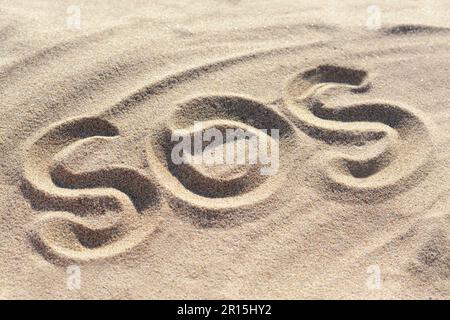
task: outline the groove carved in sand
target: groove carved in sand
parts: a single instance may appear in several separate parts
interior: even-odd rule
[[[433,146],[426,116],[411,108],[382,101],[372,101],[330,108],[321,101],[321,95],[335,89],[342,90],[354,95],[359,95],[371,89],[365,71],[330,65],[324,65],[300,74],[291,79],[284,91],[284,109],[289,118],[303,131],[314,138],[336,147],[320,156],[325,160],[325,165],[320,177],[321,183],[339,193],[340,197],[347,195],[351,199],[378,199],[397,194],[403,190],[417,184],[426,173],[433,153]]]
[[[137,244],[155,230],[155,226],[150,220],[151,213],[159,203],[159,196],[156,188],[146,175],[134,169],[126,167],[111,167],[92,172],[75,173],[63,165],[62,160],[76,148],[93,139],[113,139],[118,133],[117,129],[106,121],[93,117],[85,117],[72,119],[52,125],[41,134],[34,138],[27,148],[27,155],[24,167],[24,183],[22,187],[24,193],[30,200],[35,209],[48,212],[41,216],[35,224],[30,235],[31,240],[36,247],[45,257],[66,260],[88,260],[109,257],[126,251]]]
[[[278,113],[262,103],[250,98],[232,95],[219,95],[215,96],[200,96],[181,103],[169,119],[149,140],[147,151],[150,166],[161,183],[167,191],[170,202],[175,210],[191,216],[196,224],[207,226],[235,223],[250,219],[255,219],[269,208],[271,195],[283,185],[283,181],[289,172],[289,166],[295,154],[299,151],[295,136],[295,131],[291,124]],[[188,164],[174,165],[171,159],[171,152],[174,144],[171,140],[172,133],[176,130],[183,129],[189,137],[195,134],[194,122],[203,122],[203,130],[213,128],[223,132],[227,129],[241,129],[252,135],[267,135],[261,129],[274,128],[279,130],[279,139],[273,142],[278,144],[280,157],[280,167],[276,175],[261,175],[260,170],[263,164],[245,165],[243,169],[236,165],[219,165],[219,170],[207,166]],[[268,139],[275,139],[269,135]]]

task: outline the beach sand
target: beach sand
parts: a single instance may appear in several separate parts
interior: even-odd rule
[[[450,298],[449,130],[450,112],[450,2],[442,1],[216,1],[23,1],[1,0],[0,5],[0,299],[446,299]],[[279,137],[271,138],[278,151],[276,169],[270,174],[261,174],[264,164],[236,165],[174,164],[171,155],[174,145],[171,135],[178,130],[191,137],[198,122],[220,130],[240,128],[266,138],[265,130],[278,129]]]

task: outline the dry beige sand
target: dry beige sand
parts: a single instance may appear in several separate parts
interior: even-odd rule
[[[0,299],[163,299],[167,298],[222,299],[343,299],[450,299],[449,129],[450,113],[450,1],[437,1],[303,1],[210,0],[198,1],[86,1],[0,0]],[[191,135],[195,121],[207,121],[212,127],[260,129],[279,128],[279,170],[273,175],[260,175],[259,164],[245,166],[174,165],[169,155],[173,146],[169,135],[176,129],[186,129]]]

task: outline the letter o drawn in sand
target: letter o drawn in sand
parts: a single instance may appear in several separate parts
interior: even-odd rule
[[[180,103],[168,122],[156,131],[150,138],[147,144],[147,153],[150,166],[165,190],[172,208],[181,214],[190,217],[194,223],[204,227],[219,226],[229,226],[255,219],[260,216],[270,213],[272,197],[276,196],[283,183],[290,171],[289,168],[296,154],[300,149],[295,137],[295,128],[281,115],[269,107],[251,98],[234,95],[213,95],[196,97]],[[273,174],[260,174],[267,164],[258,163],[244,166],[234,165],[225,165],[209,166],[192,162],[177,164],[172,160],[175,144],[171,138],[174,132],[180,132],[193,142],[198,131],[195,123],[201,123],[204,134],[213,128],[225,136],[227,130],[239,129],[254,137],[262,136],[267,140],[274,139],[279,151],[278,167]],[[190,160],[206,150],[201,148],[196,151],[192,146]],[[278,137],[269,136],[269,129],[276,129],[279,133]]]

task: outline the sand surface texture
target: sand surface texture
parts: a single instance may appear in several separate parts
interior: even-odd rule
[[[450,110],[450,1],[270,1],[78,1],[2,1],[0,10],[0,298],[72,298],[129,299],[140,298],[383,298],[450,298],[449,132]],[[171,158],[171,133],[180,129],[194,136],[196,121],[218,129],[241,128],[262,136],[262,129],[278,129],[279,166],[275,174],[261,175],[261,165],[239,166],[175,165]]]

